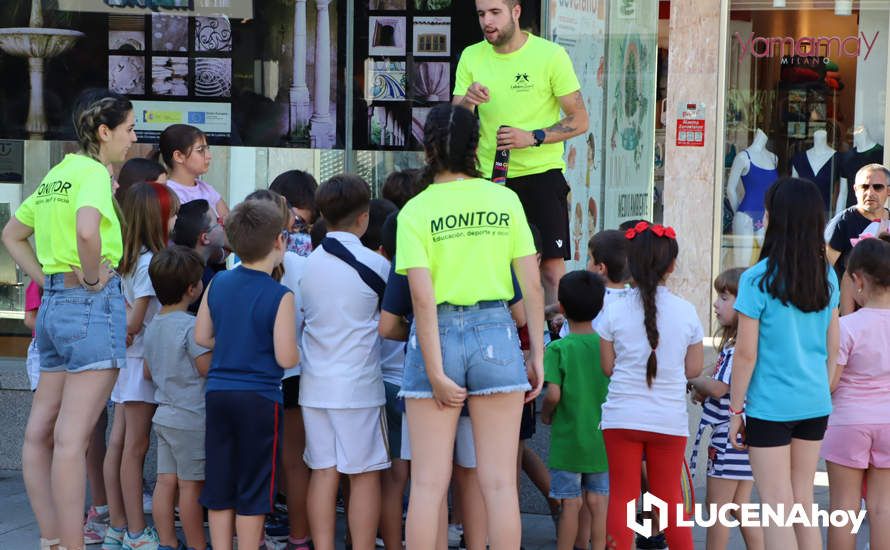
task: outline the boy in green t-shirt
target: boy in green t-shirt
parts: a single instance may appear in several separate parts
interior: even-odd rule
[[[606,400],[608,380],[600,368],[599,337],[593,330],[591,322],[602,308],[605,290],[602,280],[589,271],[579,270],[564,275],[559,282],[558,301],[569,325],[570,334],[548,345],[544,355],[545,380],[548,384],[542,411],[542,421],[552,426],[548,465],[551,473],[550,497],[561,501],[557,540],[559,550],[572,550],[577,535],[579,512],[582,506],[582,490],[592,517],[590,537],[593,548],[604,548],[606,541],[606,514],[608,506],[608,466],[600,422],[602,405]]]

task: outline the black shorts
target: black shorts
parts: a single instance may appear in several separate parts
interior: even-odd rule
[[[282,380],[283,409],[287,410],[294,409],[299,407],[299,398],[300,378],[299,374]]]
[[[554,169],[541,173],[507,179],[506,186],[517,194],[523,206],[528,222],[536,227],[541,234],[543,246],[542,257],[546,259],[559,258],[566,260],[571,258],[567,195],[570,190],[561,169]]]
[[[745,433],[745,442],[752,447],[775,447],[787,445],[791,443],[792,438],[810,441],[821,441],[824,436],[828,422],[828,416],[785,422],[764,420],[758,419],[748,416],[746,420]]]
[[[536,429],[536,403],[534,400],[524,405],[521,419],[519,440],[522,441],[530,439],[535,433]]]
[[[258,515],[270,513],[273,508],[276,491],[276,466],[280,445],[282,415],[281,406],[276,402],[250,391],[214,391],[206,394],[205,460],[205,482],[200,498],[200,504],[211,510],[224,510],[233,509],[239,515]]]

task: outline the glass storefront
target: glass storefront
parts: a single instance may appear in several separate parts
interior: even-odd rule
[[[0,166],[0,223],[4,223],[52,166],[76,147],[70,122],[72,100],[86,87],[108,87],[134,100],[140,143],[129,150],[131,157],[148,155],[166,125],[182,122],[198,126],[209,136],[213,157],[206,179],[232,205],[285,170],[297,168],[310,172],[320,181],[345,170],[364,176],[376,194],[391,171],[422,167],[422,130],[426,114],[437,104],[450,101],[460,51],[483,38],[472,3],[454,0],[216,0],[134,2],[121,0],[12,0],[0,15]],[[659,18],[665,29],[669,2],[646,0],[595,0],[576,2],[523,1],[522,28],[560,43],[572,58],[590,116],[589,131],[565,143],[566,177],[570,184],[569,211],[573,255],[569,269],[584,267],[587,241],[599,229],[616,227],[624,220],[652,217],[655,180],[664,161],[664,145],[656,140],[659,64],[666,52],[658,43]],[[29,334],[22,324],[24,278],[0,246],[0,334]]]
[[[722,240],[719,252],[719,269],[756,263],[763,238],[763,196],[769,185],[778,177],[795,176],[810,179],[818,186],[828,219],[856,202],[852,187],[856,170],[867,163],[884,163],[885,124],[890,6],[887,2],[859,1],[809,2],[790,0],[731,0],[729,7],[729,26],[726,33],[727,44],[724,137]]]

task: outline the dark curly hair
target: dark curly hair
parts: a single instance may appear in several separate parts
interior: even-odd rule
[[[476,151],[479,141],[479,121],[469,110],[450,104],[440,104],[431,110],[424,127],[424,138],[423,143],[426,156],[426,165],[421,173],[420,184],[422,189],[431,183],[436,174],[448,171],[478,178],[481,174],[476,166]]]

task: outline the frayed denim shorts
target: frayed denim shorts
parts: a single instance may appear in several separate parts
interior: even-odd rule
[[[524,392],[531,389],[528,378],[516,328],[505,301],[490,301],[468,306],[438,305],[437,312],[444,373],[458,385],[467,389],[468,395],[474,396],[514,392]],[[402,387],[399,396],[407,398],[432,398],[433,394],[416,333],[416,327],[412,323],[408,341]]]
[[[66,288],[63,275],[46,275],[43,295],[37,318],[36,337],[40,358],[40,371],[77,373],[83,371],[126,367],[126,321],[125,304],[119,276],[112,278],[100,291],[92,292],[78,286]]]

